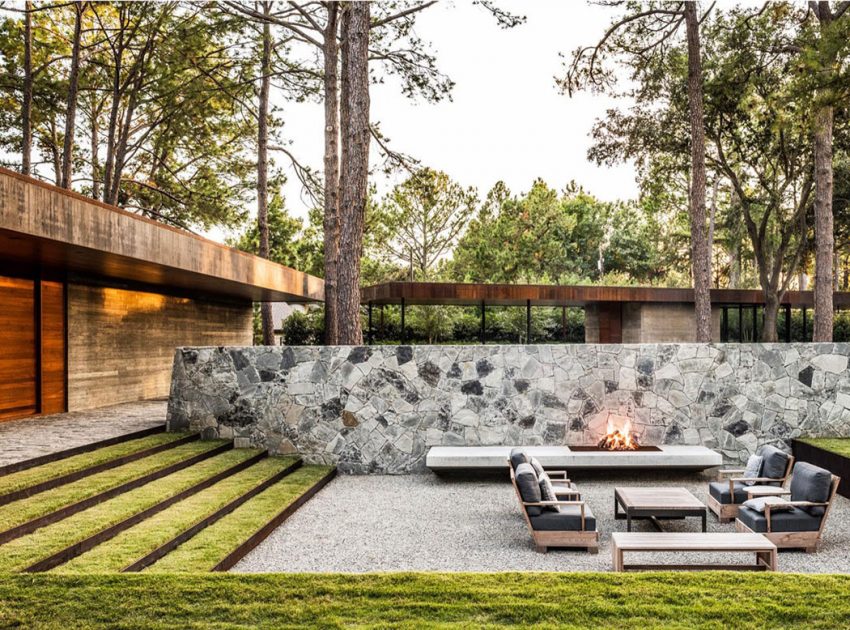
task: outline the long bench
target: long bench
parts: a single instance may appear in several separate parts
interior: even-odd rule
[[[732,570],[764,570],[775,571],[777,564],[777,546],[761,534],[723,533],[634,533],[614,532],[612,536],[612,556],[613,568],[615,572],[630,570],[713,570],[719,569]],[[756,560],[754,564],[675,564],[624,564],[623,554],[627,552],[674,552],[678,554],[685,552],[740,552],[755,553]]]
[[[572,450],[567,446],[522,446],[529,455],[537,458],[544,467],[564,469],[609,469],[613,468],[702,470],[722,465],[722,456],[713,450],[697,445],[661,445],[655,450],[622,451]],[[507,462],[512,446],[435,446],[430,449],[426,457],[426,466],[433,471],[460,470],[490,470],[507,469]]]

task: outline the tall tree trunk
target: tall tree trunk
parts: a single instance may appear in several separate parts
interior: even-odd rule
[[[32,113],[33,91],[32,60],[32,13],[33,7],[31,1],[27,1],[25,5],[24,24],[24,77],[22,107],[22,163],[21,172],[25,175],[31,175],[32,131]]]
[[[86,2],[79,2],[74,4],[75,16],[71,61],[67,99],[63,147],[61,187],[67,189],[71,189],[73,158],[74,136],[76,125],[77,100],[79,85],[79,77],[81,46],[82,18],[86,7]]]
[[[833,333],[833,288],[834,240],[832,202],[833,194],[832,144],[833,130],[833,108],[829,106],[821,106],[817,113],[814,138],[815,178],[816,191],[814,207],[815,213],[815,273],[813,341],[832,341]]]
[[[268,21],[264,21],[263,29],[261,69],[262,74],[259,96],[258,119],[258,161],[257,192],[258,214],[259,248],[259,256],[268,259],[270,251],[268,216],[268,125],[272,43],[270,25]],[[261,303],[262,336],[264,345],[274,345],[274,324],[272,314],[272,304],[268,301]],[[271,6],[271,0],[266,0],[263,4],[263,12],[266,17],[270,16]]]
[[[367,188],[370,135],[370,106],[368,60],[370,17],[370,2],[354,2],[346,8],[349,13],[347,35],[343,41],[346,88],[342,95],[347,111],[346,115],[347,125],[342,127],[343,161],[341,171],[340,234],[340,257],[338,275],[339,344],[358,345],[363,343],[360,316],[360,266]]]
[[[765,291],[765,302],[762,326],[760,333],[760,340],[766,342],[778,342],[777,329],[778,314],[780,303],[780,297],[776,290],[769,289]]]
[[[119,115],[122,94],[121,83],[121,75],[123,64],[124,13],[126,9],[126,5],[119,7],[120,23],[119,31],[117,35],[117,42],[113,54],[114,67],[113,67],[111,103],[107,132],[107,142],[103,181],[103,201],[108,203],[110,194],[114,167]]]
[[[337,38],[337,28],[339,12],[339,2],[331,1],[327,5],[328,14],[324,37],[324,104],[325,126],[324,169],[325,173],[323,230],[324,234],[325,310],[325,344],[334,345],[338,343],[337,279],[337,271],[339,252],[339,188],[340,184],[339,161],[339,96],[338,77],[339,49]]]
[[[710,249],[706,231],[706,203],[705,196],[706,180],[705,157],[705,135],[703,105],[703,89],[698,7],[696,2],[686,2],[684,7],[687,36],[688,60],[688,89],[691,135],[691,178],[690,205],[691,251],[695,299],[696,341],[701,342],[711,342],[711,301],[710,294],[711,272]]]
[[[58,129],[55,113],[50,116],[50,150],[54,174],[54,184],[58,186],[60,182],[61,174],[61,158],[59,146]]]
[[[100,109],[96,101],[97,97],[92,95],[90,130],[91,134],[90,139],[92,190],[92,197],[96,199],[100,198],[100,168],[98,151],[99,149],[99,117]]]

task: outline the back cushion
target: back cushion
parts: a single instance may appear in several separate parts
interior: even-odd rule
[[[536,458],[532,456],[529,459],[528,463],[533,467],[539,478],[546,473],[544,468]]]
[[[528,462],[528,458],[524,450],[519,448],[513,448],[510,453],[510,461],[511,465],[515,471],[520,464]]]
[[[536,503],[541,501],[541,494],[538,477],[530,464],[526,463],[520,463],[516,469],[515,476],[520,495],[524,502]],[[529,506],[526,508],[529,516],[538,516],[543,512],[539,506]]]
[[[763,460],[760,476],[775,479],[784,477],[789,456],[784,452],[770,445],[765,445],[759,450],[759,454],[762,456]]]
[[[806,462],[797,462],[794,467],[790,488],[792,501],[806,501],[823,503],[828,501],[831,487],[832,476],[829,471]],[[822,515],[826,509],[822,507],[805,508],[813,515],[817,516]]]

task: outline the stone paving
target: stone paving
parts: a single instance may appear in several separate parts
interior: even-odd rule
[[[591,476],[573,475],[597,520],[601,534],[599,554],[594,555],[578,550],[551,550],[545,554],[536,553],[511,484],[507,480],[443,478],[430,474],[402,476],[338,476],[233,568],[239,572],[494,571],[611,571],[611,531],[626,531],[626,522],[613,519],[613,490],[615,486],[684,486],[705,503],[709,474],[608,476],[598,473]],[[781,551],[777,561],[780,572],[850,573],[850,501],[838,495],[828,520],[820,552],[812,554],[795,551]],[[644,554],[627,558],[627,562],[753,563],[751,554],[688,554],[687,559],[673,554]],[[664,526],[671,531],[700,531],[700,519],[691,517],[682,521],[667,521]],[[734,524],[720,524],[712,513],[708,516],[708,531],[734,532]],[[633,531],[655,531],[649,522],[633,522]]]
[[[165,422],[167,401],[153,400],[121,404],[90,410],[34,417],[0,423],[0,466],[102,440],[119,435],[142,430]]]

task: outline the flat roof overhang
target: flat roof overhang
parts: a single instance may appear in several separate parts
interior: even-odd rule
[[[362,288],[361,299],[364,304],[399,304],[404,300],[405,305],[480,305],[525,306],[529,303],[535,306],[584,306],[600,303],[694,303],[694,290],[686,288],[578,286],[550,285],[450,283],[433,282],[391,282]],[[761,290],[749,289],[711,289],[711,300],[714,305],[764,305],[764,294]],[[809,291],[787,291],[781,304],[796,308],[813,306],[813,293]],[[834,303],[836,307],[850,306],[850,292],[835,292]]]
[[[79,274],[199,295],[256,301],[277,301],[295,303],[324,301],[324,280],[163,224],[0,167],[0,260],[5,268],[36,266],[58,272]]]

